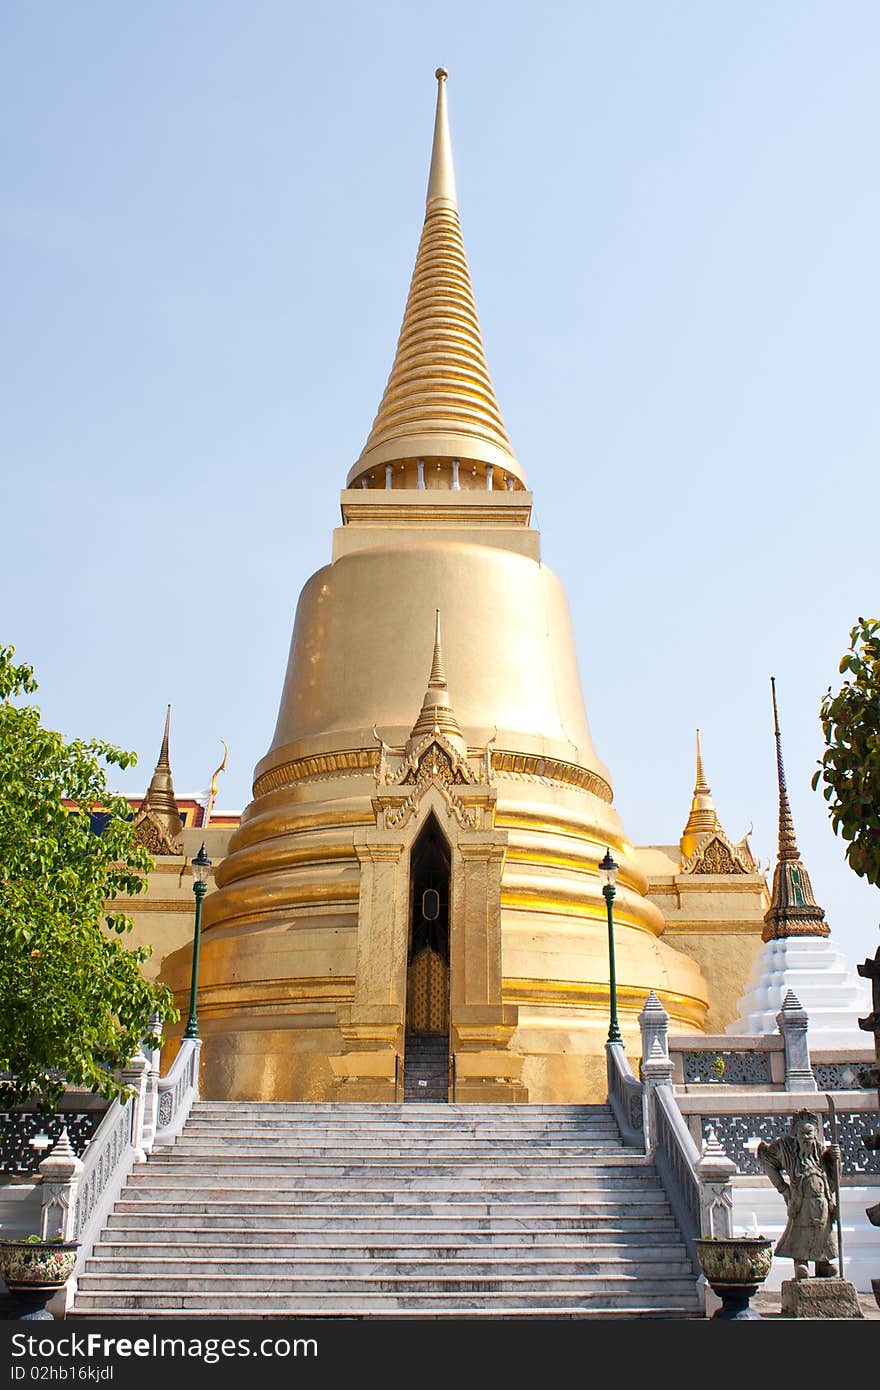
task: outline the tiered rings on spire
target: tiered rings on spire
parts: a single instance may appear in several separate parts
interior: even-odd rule
[[[483,480],[487,468],[500,470],[493,486],[500,487],[504,475],[512,486],[525,486],[524,475],[513,453],[489,373],[460,226],[445,97],[446,71],[438,68],[438,96],[425,220],[395,357],[382,401],[360,458],[349,475],[348,486],[368,481],[371,470],[387,464],[447,460],[462,464],[465,475],[477,464]],[[375,486],[385,485],[377,471]]]
[[[771,678],[779,799],[779,823],[778,858],[774,873],[770,906],[765,916],[764,942],[802,936],[827,937],[830,933],[822,908],[816,902],[807,870],[799,855],[786,783],[776,697],[775,678]]]

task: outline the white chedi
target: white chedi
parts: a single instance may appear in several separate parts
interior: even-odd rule
[[[727,1034],[763,1034],[777,1031],[776,1017],[789,990],[795,994],[808,1015],[811,1048],[818,1043],[830,1048],[867,1048],[867,1035],[858,1027],[858,1018],[871,1012],[869,986],[856,975],[842,950],[827,936],[793,936],[764,943],[757,957],[749,985],[738,1004],[738,1016],[726,1028]]]

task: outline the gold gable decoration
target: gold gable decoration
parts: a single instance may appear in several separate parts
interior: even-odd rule
[[[170,835],[165,825],[149,807],[139,812],[134,823],[136,842],[144,847],[154,857],[178,855],[182,852],[182,839],[176,840]]]
[[[684,874],[753,875],[759,872],[759,867],[750,849],[747,834],[739,843],[733,843],[719,826],[713,831],[699,838],[697,847],[689,857],[682,862],[680,872]]]

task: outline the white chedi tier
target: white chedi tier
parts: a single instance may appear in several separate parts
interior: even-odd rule
[[[859,1029],[857,1019],[870,1013],[871,1006],[868,985],[855,974],[842,951],[829,937],[803,936],[766,941],[757,957],[749,988],[738,1003],[739,1016],[726,1028],[727,1034],[763,1034],[777,1031],[776,1017],[789,990],[793,991],[808,1015],[810,1045],[814,1046],[819,1041],[827,1047],[866,1049],[869,1035]]]

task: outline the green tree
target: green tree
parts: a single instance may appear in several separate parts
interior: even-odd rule
[[[126,1090],[112,1072],[125,1064],[150,1031],[150,1017],[177,1018],[168,989],[145,980],[139,967],[150,953],[149,948],[126,949],[122,939],[132,921],[113,907],[113,898],[143,892],[153,860],[135,840],[128,802],[107,789],[107,768],[133,766],[137,757],[100,740],[65,742],[60,734],[42,727],[40,709],[17,701],[37,688],[31,666],[14,664],[14,648],[0,646],[0,1074],[0,1108],[36,1097],[49,1106],[56,1104],[67,1082],[113,1098]],[[88,813],[101,811],[103,828],[96,834]],[[64,800],[72,800],[81,810],[72,814]]]
[[[816,790],[821,780],[834,831],[850,842],[845,855],[852,869],[871,883],[880,886],[880,620],[860,618],[850,633],[850,648],[843,656],[838,670],[849,677],[835,695],[830,686],[821,706],[820,714],[826,749],[811,783]]]

